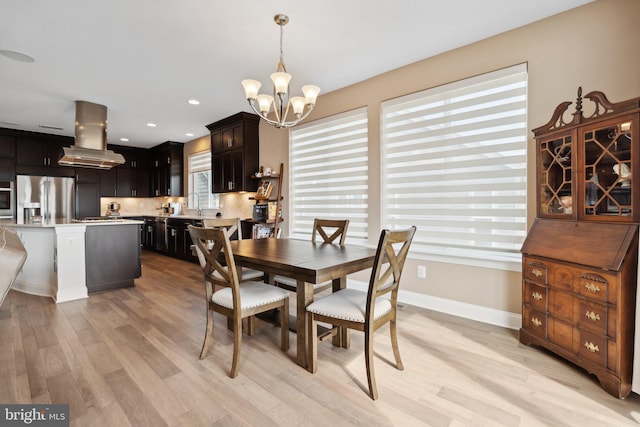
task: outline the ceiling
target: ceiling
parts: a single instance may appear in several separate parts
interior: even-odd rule
[[[288,72],[292,74],[291,92],[299,95],[302,84],[320,85],[322,95],[385,72],[544,18],[587,3],[593,0],[404,0],[397,2],[378,0],[231,0],[110,0],[106,1],[66,0],[3,1],[0,49],[21,52],[34,58],[35,62],[23,62],[0,55],[0,127],[74,136],[75,99],[106,105],[108,109],[108,137],[110,143],[148,148],[168,140],[186,142],[207,134],[206,125],[240,111],[250,111],[240,81],[249,77],[263,82],[263,92],[271,92],[269,75],[276,70],[279,52],[279,28],[272,19],[276,13],[286,13],[291,20],[284,28],[284,57]],[[189,105],[188,99],[199,99],[200,105]]]

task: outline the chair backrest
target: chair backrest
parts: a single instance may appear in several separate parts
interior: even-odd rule
[[[239,286],[239,282],[233,254],[231,250],[228,236],[228,232],[224,227],[216,228],[197,227],[190,225],[188,229],[195,246],[205,279],[207,301],[210,301],[213,294],[215,285],[230,287],[232,288],[233,300],[234,306],[239,306]],[[220,262],[223,257],[224,261]]]
[[[15,231],[0,225],[0,273],[0,306],[2,304],[16,278],[19,274],[27,258],[27,252],[20,239]]]
[[[390,292],[392,305],[395,308],[397,301],[397,293],[402,272],[412,240],[416,231],[416,225],[406,230],[382,230],[379,240],[369,285],[367,300],[366,317],[367,321],[372,322],[374,314],[373,309],[375,303],[375,299]]]
[[[319,235],[322,237],[324,243],[333,243],[339,236],[339,245],[344,245],[346,237],[347,230],[349,223],[349,219],[343,220],[320,219],[316,218],[314,222],[311,242],[316,243],[316,236]]]
[[[238,232],[237,233],[237,240],[242,240],[241,222],[240,218],[207,218],[202,220],[203,227],[208,228],[218,228],[222,227],[227,229],[229,238],[230,240],[234,240],[234,233]]]

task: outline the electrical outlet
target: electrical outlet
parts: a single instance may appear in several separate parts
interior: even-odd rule
[[[418,266],[417,275],[418,273],[418,278],[426,278],[426,266]]]

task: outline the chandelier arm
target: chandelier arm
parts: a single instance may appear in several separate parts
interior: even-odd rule
[[[279,122],[270,119],[265,115],[264,115],[255,108],[254,104],[254,100],[248,99],[249,104],[254,112],[264,120],[268,123],[275,126],[275,125],[279,125]]]
[[[315,105],[310,103],[307,110],[300,118],[296,118],[296,120],[288,122],[283,122],[284,127],[292,127],[296,125],[303,120],[310,114],[313,109]]]

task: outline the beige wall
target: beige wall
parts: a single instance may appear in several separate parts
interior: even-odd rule
[[[406,66],[337,91],[321,95],[310,121],[367,105],[369,116],[369,179],[370,193],[369,240],[375,243],[381,226],[379,219],[379,186],[380,103],[385,100],[520,63],[528,63],[529,92],[528,105],[528,129],[547,123],[559,102],[575,100],[578,86],[582,86],[586,93],[593,90],[603,91],[614,102],[640,96],[640,57],[637,53],[637,46],[640,41],[640,26],[637,22],[640,12],[640,0],[598,0],[593,3],[512,31]],[[403,275],[403,289],[427,295],[512,313],[521,313],[521,273],[485,268],[471,267],[409,259]],[[288,212],[288,131],[276,129],[260,122],[260,157],[262,165],[275,167],[284,162],[284,213]],[[535,217],[535,145],[530,133],[528,155],[528,220],[529,226]],[[186,144],[185,161],[190,153],[208,149],[210,138],[204,137]],[[417,279],[417,265],[427,265],[427,279]],[[288,235],[288,223],[284,220],[283,235]],[[358,279],[367,280],[366,275],[358,275]]]
[[[447,53],[412,64],[343,89],[322,95],[310,119],[314,120],[366,105],[369,113],[369,130],[370,240],[375,242],[379,232],[379,154],[380,103],[385,100],[520,63],[528,63],[529,89],[528,112],[528,129],[547,123],[557,103],[575,100],[578,86],[582,86],[585,92],[601,90],[614,102],[640,96],[640,56],[636,53],[640,38],[640,25],[636,22],[640,16],[640,0],[600,0],[582,7]],[[521,313],[521,273],[410,259],[407,263],[403,277],[403,289],[433,296],[514,313]],[[285,165],[285,214],[288,208],[288,131],[276,129],[263,123],[260,127],[261,164],[276,166],[281,160]],[[528,207],[529,225],[535,216],[535,145],[530,135],[528,157]],[[427,265],[427,279],[417,279],[417,265]],[[285,220],[283,232],[287,236],[288,225]]]

